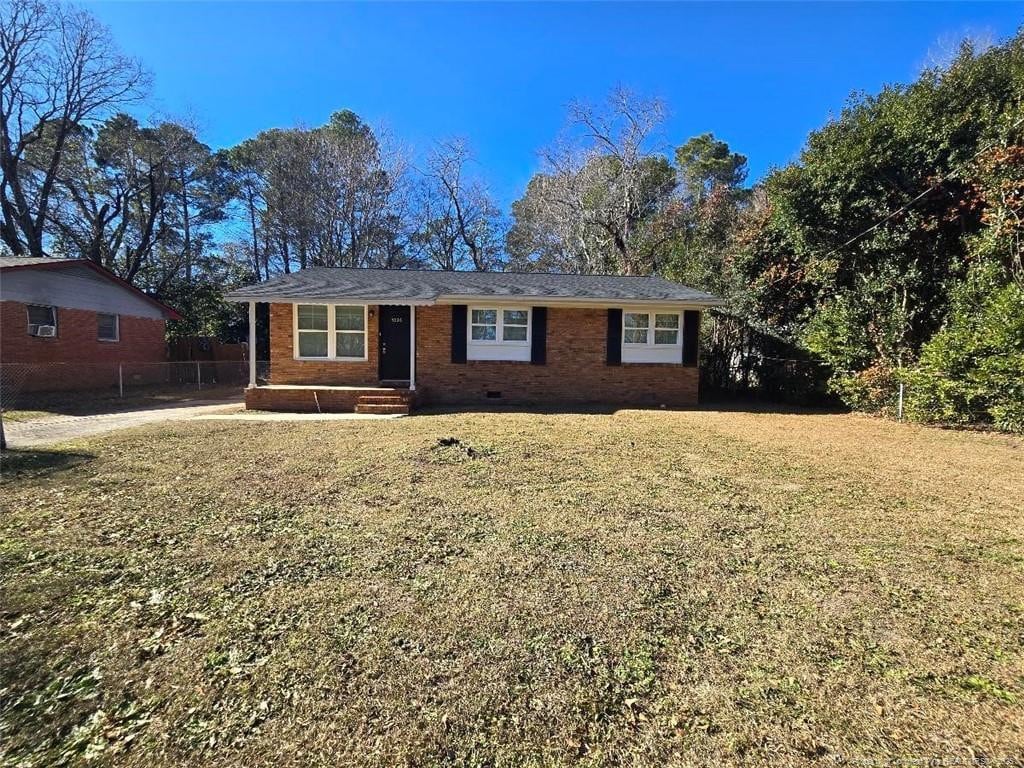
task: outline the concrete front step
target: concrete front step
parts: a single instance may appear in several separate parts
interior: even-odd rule
[[[410,407],[408,403],[370,403],[359,401],[355,407],[355,412],[362,414],[399,414],[408,415],[410,412]]]

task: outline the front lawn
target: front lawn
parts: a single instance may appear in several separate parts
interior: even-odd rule
[[[0,500],[0,765],[39,766],[86,763],[147,766],[464,766],[798,764],[874,759],[1019,759],[1024,735],[1024,450],[1015,438],[918,428],[849,415],[624,411],[609,415],[441,414],[389,421],[172,423],[5,458]]]

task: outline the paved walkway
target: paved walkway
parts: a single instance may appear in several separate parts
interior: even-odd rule
[[[8,446],[12,448],[26,448],[61,442],[155,422],[188,420],[232,408],[236,408],[243,402],[238,398],[223,400],[203,400],[191,401],[185,406],[170,405],[143,409],[85,416],[56,416],[21,422],[4,422]]]

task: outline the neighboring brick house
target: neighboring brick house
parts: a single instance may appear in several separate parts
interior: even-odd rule
[[[102,387],[117,384],[118,365],[162,363],[167,359],[165,332],[167,319],[180,319],[176,312],[91,261],[52,258],[0,257],[0,362],[8,379],[24,390],[60,390]],[[162,378],[165,372],[153,367],[135,366],[135,379]]]
[[[234,291],[227,298],[249,303],[251,347],[256,303],[270,303],[270,382],[257,388],[252,365],[246,406],[268,410],[335,410],[367,412],[407,412],[412,402],[462,404],[505,403],[553,405],[587,403],[676,407],[695,404],[698,398],[699,330],[702,309],[721,303],[713,296],[657,277],[523,273],[489,273],[329,268],[307,269]]]

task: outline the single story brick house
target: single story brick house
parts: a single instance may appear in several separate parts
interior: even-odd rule
[[[167,320],[181,319],[175,311],[89,260],[0,256],[0,360],[10,380],[16,380],[18,387],[27,390],[58,390],[106,387],[117,383],[117,365],[124,363],[165,363],[167,356],[165,333]]]
[[[232,291],[227,298],[250,304],[250,349],[255,349],[255,303],[270,303],[270,371],[268,384],[257,387],[255,361],[250,361],[250,385],[246,392],[246,407],[267,410],[308,410],[404,413],[414,403],[481,404],[485,403],[550,404],[592,403],[675,407],[695,404],[698,398],[699,332],[702,311],[721,302],[709,294],[657,277],[533,273],[363,269],[314,267]]]

